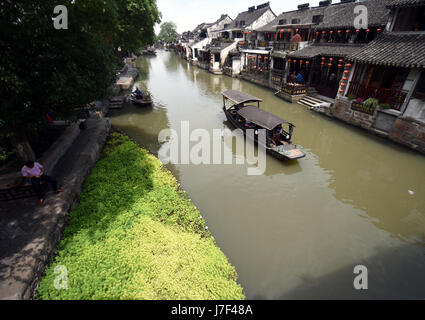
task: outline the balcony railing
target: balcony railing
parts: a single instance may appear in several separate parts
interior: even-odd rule
[[[275,42],[273,45],[273,49],[276,51],[296,51],[298,48],[298,43],[284,42]]]
[[[354,95],[358,98],[364,99],[373,98],[378,100],[380,104],[389,104],[392,109],[400,111],[401,108],[406,98],[407,94],[406,92],[399,90],[390,89],[384,88],[378,88],[367,86],[356,81],[351,81],[346,96],[350,95]]]

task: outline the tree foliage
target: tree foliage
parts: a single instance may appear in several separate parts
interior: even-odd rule
[[[114,54],[119,46],[124,51],[135,51],[144,45],[154,42],[154,24],[160,21],[160,15],[155,0],[55,0],[0,0],[0,27],[2,34],[0,41],[0,119],[0,129],[3,133],[20,131],[35,127],[42,122],[47,111],[52,110],[59,116],[70,117],[76,107],[80,107],[104,95],[106,89],[114,80],[118,61]],[[53,23],[55,5],[65,5],[68,11],[68,29],[55,30]]]
[[[158,39],[164,41],[168,43],[172,43],[176,38],[178,35],[177,30],[176,32],[177,27],[176,27],[175,23],[171,22],[163,22],[160,27],[160,31],[158,37]]]

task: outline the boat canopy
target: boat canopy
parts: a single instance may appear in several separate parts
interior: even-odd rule
[[[287,121],[280,118],[268,112],[253,106],[246,106],[237,111],[238,114],[247,120],[261,127],[269,130],[273,130],[275,128],[279,125],[288,123]]]
[[[261,99],[245,93],[243,92],[238,91],[234,90],[229,90],[221,93],[226,98],[232,101],[236,104],[241,104],[249,102],[262,102],[262,100]]]

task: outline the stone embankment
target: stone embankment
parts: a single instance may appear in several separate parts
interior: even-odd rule
[[[40,206],[35,198],[3,202],[0,208],[0,299],[31,299],[43,274],[46,267],[53,255],[67,221],[67,213],[73,209],[79,201],[79,197],[85,180],[98,158],[108,137],[111,125],[109,119],[95,116],[86,120],[87,126],[79,135],[75,136],[76,131],[72,130],[59,139],[57,149],[69,148],[65,155],[58,157],[59,151],[51,156],[51,172],[65,191],[61,194],[49,193],[44,204]],[[53,171],[54,162],[58,163]]]

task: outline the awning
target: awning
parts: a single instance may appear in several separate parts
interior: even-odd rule
[[[272,130],[277,126],[288,122],[268,112],[253,106],[246,106],[239,110],[238,114],[247,120],[265,129]]]
[[[350,55],[357,51],[364,49],[364,45],[356,45],[348,44],[344,45],[338,44],[324,44],[318,43],[320,44],[311,45],[299,50],[289,53],[288,57],[292,58],[307,59],[312,59],[319,56],[330,57],[338,57],[345,58]]]
[[[259,102],[263,101],[261,99],[251,95],[235,90],[229,90],[221,93],[226,98],[232,101],[236,104],[240,104],[250,102]]]
[[[241,53],[257,54],[261,54],[266,55],[270,54],[270,51],[266,50],[250,49],[243,49],[245,50],[240,50]]]
[[[348,58],[356,62],[380,65],[384,65],[397,67],[416,68],[425,68],[425,34],[421,33],[383,33],[360,50],[352,53]]]

